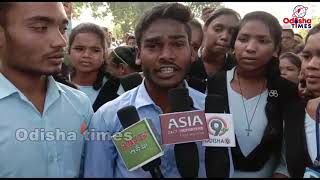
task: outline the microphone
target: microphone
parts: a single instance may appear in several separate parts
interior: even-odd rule
[[[205,162],[206,174],[208,178],[220,178],[229,177],[230,164],[228,148],[220,147],[206,147],[205,150]],[[205,112],[208,113],[224,113],[225,111],[225,100],[223,96],[215,94],[209,94],[211,95],[207,95],[205,102]]]
[[[177,168],[182,178],[195,178],[198,176],[199,168],[199,158],[197,144],[194,142],[188,142],[190,143],[175,144],[174,148],[175,158],[177,166]],[[188,90],[187,88],[177,88],[169,90],[168,94],[169,102],[171,108],[171,112],[179,112],[188,111],[192,110],[193,103],[192,99],[189,95]]]
[[[140,119],[140,118],[136,109],[134,106],[127,106],[125,107],[124,107],[119,110],[118,110],[117,114],[121,124],[122,125],[124,129],[139,121]],[[163,176],[159,166],[161,165],[161,159],[159,158],[156,159],[142,166],[142,169],[145,171],[150,171],[150,173],[152,176],[152,178],[163,178]]]
[[[225,100],[223,96],[222,95],[214,94],[209,94],[206,96],[205,105],[205,112],[208,113],[224,113],[225,111]]]

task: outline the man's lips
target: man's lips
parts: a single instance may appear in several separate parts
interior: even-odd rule
[[[175,66],[164,66],[160,67],[160,68],[156,70],[157,75],[161,78],[170,78],[174,76],[179,69],[180,68],[178,68]]]

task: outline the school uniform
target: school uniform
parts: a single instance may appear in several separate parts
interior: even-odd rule
[[[236,147],[231,148],[232,153],[232,157],[229,157],[226,148],[220,148],[221,155],[217,157],[217,161],[228,159],[234,163],[234,172],[232,177],[271,177],[274,171],[284,174],[288,174],[285,163],[277,164],[281,156],[281,151],[283,143],[283,135],[286,148],[288,143],[292,146],[291,142],[293,132],[286,129],[291,127],[292,122],[298,121],[302,122],[304,118],[304,105],[298,95],[296,86],[292,83],[279,77],[274,79],[270,82],[267,90],[255,97],[248,99],[241,100],[242,96],[232,89],[230,84],[234,75],[235,67],[232,70],[219,72],[208,80],[208,95],[213,94],[217,94],[223,96],[225,100],[225,112],[233,114],[235,129],[236,143]],[[246,119],[245,114],[251,118],[254,112],[254,108],[256,108],[255,116],[252,120],[250,128],[247,125],[251,119]],[[246,129],[251,129],[249,137]],[[293,106],[294,111],[289,110],[289,107]],[[259,105],[257,103],[259,97],[260,99]],[[296,151],[303,149],[298,147]],[[289,125],[283,127],[284,123]],[[248,112],[245,112],[243,105]],[[222,169],[229,167],[219,167]]]
[[[84,151],[84,142],[85,136],[84,131],[88,125],[93,115],[93,111],[89,99],[84,93],[62,84],[55,81],[51,75],[47,79],[47,90],[43,112],[41,114],[25,95],[10,82],[4,75],[0,73],[0,112],[1,116],[0,125],[0,177],[79,177],[83,151]]]

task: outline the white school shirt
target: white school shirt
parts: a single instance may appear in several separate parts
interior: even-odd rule
[[[227,84],[228,96],[230,112],[233,116],[234,126],[235,132],[241,151],[245,157],[250,154],[261,141],[266,127],[268,122],[265,112],[265,108],[267,101],[268,92],[266,89],[261,95],[261,97],[251,124],[250,127],[253,130],[250,132],[250,136],[247,136],[247,132],[248,131],[244,130],[248,128],[245,109],[244,109],[241,95],[233,90],[231,87],[231,82],[234,76],[235,67],[227,72]],[[236,178],[255,177],[260,178],[264,178],[271,177],[275,168],[276,162],[274,157],[271,157],[266,163],[264,167],[259,171],[252,172],[248,172],[240,171],[235,169],[232,177]],[[260,94],[256,96],[249,99],[243,98],[247,112],[248,120],[250,122],[255,108],[257,104]]]

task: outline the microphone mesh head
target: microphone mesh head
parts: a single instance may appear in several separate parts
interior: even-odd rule
[[[205,112],[208,113],[224,113],[225,109],[225,106],[224,97],[220,95],[214,94],[210,94],[209,96],[208,94],[205,100]]]
[[[135,123],[139,121],[140,119],[140,118],[136,109],[134,106],[126,106],[117,111],[117,114],[120,121],[124,129]]]
[[[192,107],[193,102],[189,95],[188,89],[186,88],[173,88],[175,89],[170,89],[168,92],[169,104],[171,108],[171,112],[175,112],[190,111]]]

